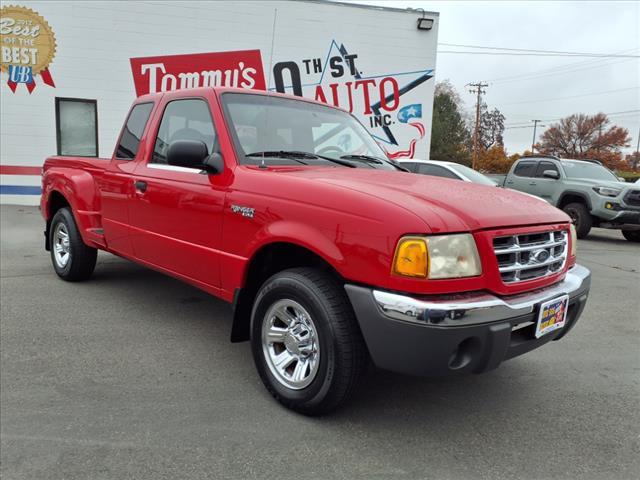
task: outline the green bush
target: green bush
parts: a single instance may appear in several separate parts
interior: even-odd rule
[[[617,172],[617,176],[624,178],[626,182],[632,183],[639,179],[640,179],[640,172]]]

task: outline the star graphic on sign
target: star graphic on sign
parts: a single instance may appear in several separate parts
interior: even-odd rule
[[[417,113],[416,109],[412,106],[407,110],[407,114],[410,116],[415,115]],[[404,118],[404,115],[403,116]]]
[[[412,72],[413,73],[421,73],[423,74],[398,89],[398,96],[400,97],[433,77],[434,73],[433,69],[429,69],[424,71]],[[385,125],[382,129],[388,139],[381,138],[374,135],[374,137],[386,143],[397,145],[399,144],[391,131],[390,127]],[[376,116],[380,116],[380,110],[381,102],[378,102],[370,107]],[[343,43],[338,49],[343,59],[348,53]],[[365,77],[368,78],[393,77],[401,74],[395,73],[396,74],[377,75],[374,77]],[[385,98],[386,103],[394,100],[394,95],[392,94]],[[357,79],[361,79],[363,78],[357,70],[353,76]],[[334,40],[330,49],[337,44]],[[416,114],[415,109],[411,114]],[[402,117],[403,121],[405,117],[403,113]]]

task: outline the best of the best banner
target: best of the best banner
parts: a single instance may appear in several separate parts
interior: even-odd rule
[[[45,19],[36,12],[25,7],[15,6],[5,6],[0,9],[0,27],[1,71],[8,74],[7,84],[14,94],[19,84],[25,84],[30,94],[36,87],[36,81],[35,76],[39,74],[45,84],[55,87],[49,68],[56,52],[56,41],[53,31]]]

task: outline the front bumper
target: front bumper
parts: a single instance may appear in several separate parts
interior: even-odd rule
[[[601,222],[600,226],[607,228],[618,228],[632,230],[640,230],[640,211],[630,210],[620,210],[622,211],[617,211],[615,215],[604,222]]]
[[[585,306],[590,286],[590,271],[582,266],[577,265],[569,270],[564,280],[547,288],[508,297],[499,297],[489,294],[477,294],[428,297],[412,297],[354,285],[345,286],[373,361],[380,368],[401,373],[424,376],[440,376],[458,373],[478,373],[494,369],[503,361],[525,353],[550,341],[560,339],[574,326]],[[565,327],[536,339],[534,334],[540,303],[563,295],[569,294],[569,306]]]

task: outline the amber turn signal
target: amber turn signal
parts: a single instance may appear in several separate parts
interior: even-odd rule
[[[421,278],[426,278],[428,274],[428,263],[429,261],[426,241],[424,238],[412,237],[403,237],[398,243],[395,254],[393,265],[393,273],[398,275]]]

